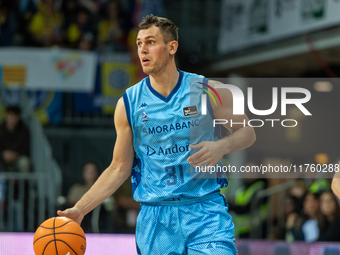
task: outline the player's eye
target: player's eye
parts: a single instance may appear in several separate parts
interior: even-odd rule
[[[154,41],[149,41],[149,44],[154,44]]]
[[[137,46],[141,47],[142,43],[140,41],[139,43],[138,41]]]

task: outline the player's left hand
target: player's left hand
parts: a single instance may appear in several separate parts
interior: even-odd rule
[[[220,141],[206,141],[193,145],[189,145],[190,148],[196,150],[200,149],[199,151],[195,153],[187,159],[188,162],[196,167],[197,166],[205,166],[203,165],[211,166],[216,165],[223,157],[225,153],[224,151],[225,151],[221,146],[221,145]]]

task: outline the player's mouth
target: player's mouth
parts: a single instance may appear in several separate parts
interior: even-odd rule
[[[142,65],[147,65],[151,62],[150,59],[146,58],[148,57],[143,57],[142,60]]]

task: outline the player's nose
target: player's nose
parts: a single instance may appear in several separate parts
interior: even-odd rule
[[[141,54],[144,54],[148,52],[147,47],[147,45],[143,43],[141,47],[140,46],[140,50]]]

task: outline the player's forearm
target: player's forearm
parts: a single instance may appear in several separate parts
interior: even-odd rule
[[[98,179],[93,185],[89,191],[76,203],[75,207],[81,210],[82,214],[85,215],[91,211],[97,206],[107,199],[110,196],[121,186],[130,175],[131,171],[125,171],[115,168],[111,165],[102,173]]]
[[[256,137],[254,130],[252,127],[247,126],[241,128],[237,130],[231,135],[224,138],[219,141],[221,149],[224,153],[225,154],[229,154],[246,148],[255,143]]]

